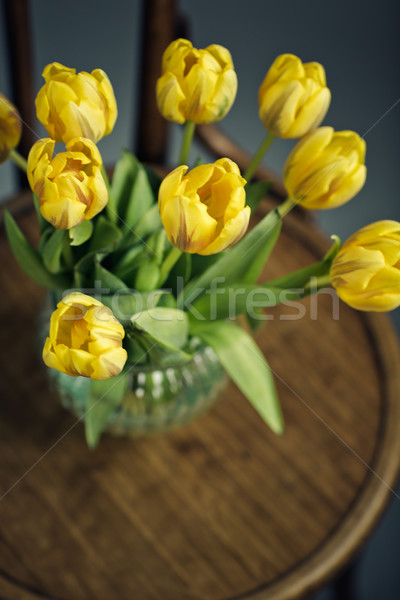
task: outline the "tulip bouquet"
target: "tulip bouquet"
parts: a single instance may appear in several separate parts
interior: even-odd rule
[[[112,87],[104,71],[78,72],[54,62],[43,71],[45,82],[36,97],[37,116],[50,136],[35,142],[26,161],[15,151],[22,129],[17,110],[4,96],[0,98],[0,160],[12,159],[27,173],[40,230],[40,245],[33,249],[10,214],[5,211],[5,223],[10,245],[21,266],[34,281],[52,291],[53,309],[43,350],[43,362],[68,380],[87,378],[83,413],[87,442],[94,447],[116,412],[122,410],[133,367],[166,369],[175,364],[191,365],[200,347],[207,346],[268,425],[278,434],[283,431],[283,421],[270,369],[252,337],[234,321],[244,313],[253,327],[261,310],[285,301],[299,299],[332,283],[343,300],[359,310],[390,310],[400,304],[400,223],[385,220],[363,228],[342,245],[334,235],[332,247],[321,261],[269,282],[257,281],[279,235],[283,218],[296,203],[308,209],[329,209],[346,203],[362,188],[366,177],[364,140],[352,131],[335,131],[330,127],[319,127],[331,102],[323,67],[317,63],[304,64],[295,55],[282,55],[275,60],[259,90],[260,118],[268,133],[243,176],[234,162],[225,156],[210,164],[187,165],[190,146],[196,124],[217,122],[225,116],[235,100],[237,79],[229,50],[215,44],[199,51],[187,40],[179,39],[170,44],[163,55],[161,73],[156,89],[158,107],[165,119],[185,125],[179,165],[162,178],[125,150],[116,164],[110,183],[96,142],[112,131],[118,112]],[[289,155],[282,174],[289,198],[246,233],[251,213],[267,191],[267,182],[251,182],[252,176],[275,136],[301,139]],[[62,141],[66,148],[55,154],[55,143]]]

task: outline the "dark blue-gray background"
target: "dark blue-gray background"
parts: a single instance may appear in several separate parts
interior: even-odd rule
[[[221,127],[248,151],[253,153],[265,134],[257,113],[257,90],[269,66],[277,55],[288,52],[296,54],[304,61],[318,61],[324,65],[332,95],[332,103],[324,123],[339,129],[353,129],[366,138],[368,176],[364,189],[349,204],[335,210],[319,212],[317,218],[327,233],[336,233],[345,238],[357,228],[378,219],[400,219],[399,194],[400,182],[399,157],[400,109],[399,12],[394,1],[337,0],[333,3],[316,0],[264,0],[181,0],[180,7],[190,20],[192,42],[198,47],[219,43],[229,48],[232,53],[239,81],[237,100]],[[106,164],[114,163],[122,146],[130,147],[136,123],[138,72],[137,63],[140,35],[140,2],[136,0],[71,0],[67,2],[31,1],[33,25],[36,90],[41,86],[41,71],[48,62],[57,61],[80,70],[104,69],[112,81],[119,106],[119,118],[112,134],[99,143]],[[398,600],[400,596],[400,502],[393,498],[390,508],[363,553],[357,572],[357,597],[361,600]],[[265,162],[279,172],[292,145],[290,141],[276,140]],[[8,67],[4,44],[4,24],[0,21],[0,90],[8,95]],[[15,190],[12,168],[7,164],[0,166],[0,199],[4,200]],[[181,131],[174,126],[171,133],[171,155],[177,156]],[[327,600],[332,593],[327,589],[317,598]],[[400,318],[397,310],[392,316],[399,326]],[[39,136],[44,132],[38,127]]]

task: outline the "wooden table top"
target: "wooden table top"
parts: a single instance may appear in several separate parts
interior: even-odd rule
[[[67,413],[50,390],[35,342],[35,321],[44,293],[24,275],[14,261],[2,228],[0,232],[1,295],[0,430],[0,598],[10,600],[154,600],[219,600],[248,599],[289,600],[302,597],[330,579],[359,548],[379,518],[395,484],[400,461],[400,358],[395,335],[386,316],[357,313],[341,303],[339,320],[332,319],[332,298],[326,294],[304,301],[305,317],[296,320],[285,318],[297,314],[293,308],[276,308],[257,339],[276,375],[286,423],[286,433],[280,438],[271,433],[233,384],[229,384],[223,396],[210,413],[182,429],[166,435],[134,441],[104,435],[98,449],[90,452],[85,445],[82,425]],[[321,255],[327,243],[312,226],[289,214],[280,240],[266,269],[266,276],[276,276],[308,264]],[[27,209],[18,216],[18,222],[32,240],[37,237],[33,212]]]

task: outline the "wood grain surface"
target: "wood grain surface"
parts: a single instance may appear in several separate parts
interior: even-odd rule
[[[166,435],[134,441],[105,435],[96,451],[86,449],[82,425],[69,415],[50,391],[35,340],[35,321],[44,293],[22,273],[12,257],[2,227],[0,235],[1,283],[0,308],[1,388],[0,427],[0,597],[5,600],[154,600],[217,600],[250,599],[287,600],[302,598],[331,578],[360,547],[373,528],[392,493],[400,462],[400,403],[399,356],[396,338],[385,316],[359,314],[340,303],[339,320],[332,319],[332,296],[324,294],[304,302],[305,316],[294,320],[297,311],[292,307],[274,309],[257,339],[274,370],[286,421],[285,435],[278,437],[271,433],[232,383],[212,411],[189,426]],[[312,226],[289,215],[264,277],[274,277],[308,264],[322,255],[327,243]],[[33,211],[21,210],[17,221],[32,240],[37,236]]]

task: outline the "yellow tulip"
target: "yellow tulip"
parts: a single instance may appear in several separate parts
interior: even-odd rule
[[[230,53],[227,49],[219,45],[211,45],[204,49],[195,49],[189,40],[179,39],[171,43],[165,50],[162,60],[162,76],[157,80],[156,92],[157,104],[162,115],[168,120],[178,123],[183,123],[188,120],[198,124],[216,122],[223,118],[231,108],[237,92],[237,78]]]
[[[183,165],[177,168],[164,178],[159,191],[159,207],[161,219],[171,244],[185,252],[206,255],[217,253],[236,243],[244,234],[248,226],[250,215],[250,207],[245,206],[246,198],[244,187],[246,181],[241,176],[238,166],[227,158],[221,158],[214,163],[198,166],[188,172],[188,167]]]
[[[22,129],[20,115],[15,107],[4,95],[0,93],[0,164],[6,161],[10,153],[18,144],[21,137]]]
[[[75,69],[67,68],[59,63],[55,62],[46,66],[42,74],[46,82],[38,93],[35,102],[38,119],[46,129],[50,137],[57,141],[67,142],[75,137],[84,137],[96,142],[112,131],[117,117],[117,106],[112,86],[105,72],[100,69],[93,70],[91,74],[84,72],[76,73]]]
[[[322,65],[316,62],[304,63],[297,57],[291,54],[284,54],[277,57],[268,72],[259,90],[259,112],[260,118],[267,130],[276,136],[283,138],[300,138],[321,123],[326,114],[330,104],[331,94],[326,85],[325,71]]]
[[[331,283],[342,300],[354,308],[367,311],[388,311],[400,306],[400,223],[395,221],[383,220],[371,224],[363,228],[351,236],[343,246],[333,261],[330,272]]]
[[[283,175],[284,183],[289,196],[297,203],[308,209],[329,209],[337,207],[347,202],[359,192],[365,183],[366,175],[365,159],[366,145],[364,140],[356,133],[352,131],[342,131],[336,132],[330,127],[322,127],[311,132],[294,147],[285,164]]]
[[[85,219],[90,220],[103,209],[108,200],[108,192],[101,173],[102,158],[94,142],[84,138],[77,138],[69,141],[66,145],[66,152],[59,153],[52,158],[55,144],[54,140],[45,137],[34,144],[28,156],[28,179],[32,189],[38,197],[41,215],[55,227],[61,229],[69,229],[78,225]]]
[[[50,331],[43,350],[43,359],[46,365],[72,376],[83,376],[98,380],[105,379],[119,374],[123,368],[127,359],[127,352],[122,346],[122,340],[125,334],[123,327],[115,317],[110,309],[106,307],[100,302],[89,296],[76,292],[68,295],[59,303],[50,320]]]

